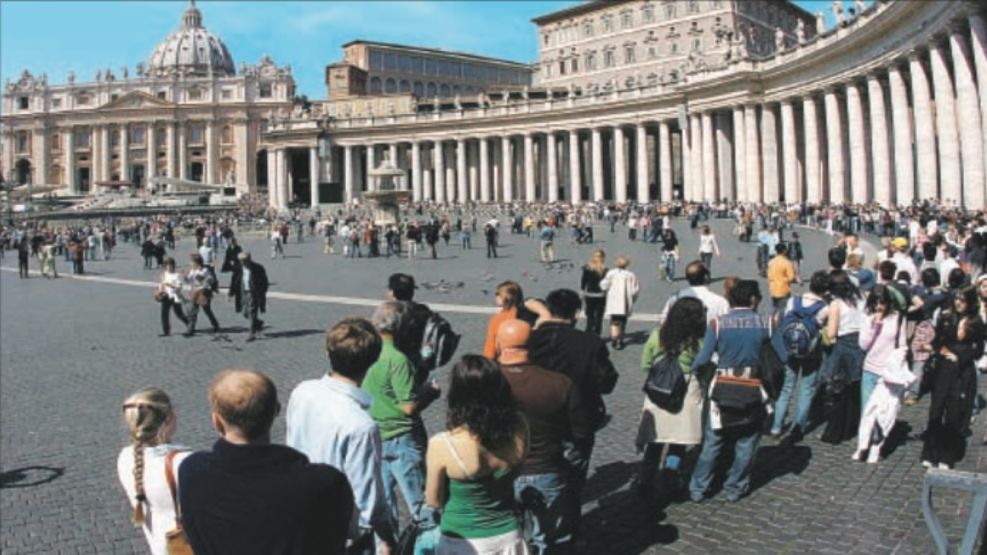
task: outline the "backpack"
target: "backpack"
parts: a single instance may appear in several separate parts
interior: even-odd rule
[[[666,353],[654,361],[649,368],[647,377],[643,389],[650,401],[660,408],[674,414],[678,413],[682,408],[687,388],[686,381],[677,356],[672,353]]]
[[[431,312],[425,324],[420,353],[422,366],[431,370],[447,364],[453,356],[458,346],[461,336],[453,331],[449,322],[436,312]]]
[[[811,355],[818,345],[820,336],[820,326],[815,316],[827,305],[821,300],[808,307],[802,307],[802,296],[795,296],[793,309],[785,315],[776,332],[781,335],[781,342],[788,357],[799,358],[805,358]]]

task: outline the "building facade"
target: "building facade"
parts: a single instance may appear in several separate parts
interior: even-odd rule
[[[689,68],[678,82],[620,84],[608,91],[533,91],[467,107],[442,105],[440,109],[388,117],[337,119],[323,123],[289,119],[272,128],[268,136],[275,149],[315,143],[321,136],[326,180],[339,184],[345,200],[357,199],[369,184],[365,173],[386,156],[407,171],[415,200],[456,201],[665,201],[675,199],[774,202],[870,202],[906,204],[931,198],[983,209],[987,195],[984,166],[987,124],[987,25],[982,1],[930,2],[886,1],[833,3],[837,26],[784,45],[772,54],[756,55],[739,42],[722,54],[725,64]],[[275,176],[276,187],[288,187],[287,173]],[[602,10],[613,3],[598,2]]]
[[[93,81],[79,82],[72,73],[64,85],[50,85],[46,76],[24,72],[18,81],[6,83],[3,96],[3,113],[0,125],[3,147],[1,165],[5,179],[17,183],[61,185],[72,195],[94,192],[98,184],[128,182],[140,189],[154,175],[215,184],[234,184],[243,192],[267,184],[266,157],[262,135],[269,120],[290,111],[296,87],[289,67],[279,67],[266,55],[255,65],[241,64],[238,72],[224,43],[203,26],[201,14],[193,0],[183,14],[179,28],[155,47],[146,64],[138,64],[132,74],[125,66],[116,73],[111,70],[97,71]]]

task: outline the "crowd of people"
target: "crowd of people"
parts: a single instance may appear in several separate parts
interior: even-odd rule
[[[286,409],[286,445],[271,444],[271,428],[281,406],[274,383],[260,371],[233,368],[219,374],[208,391],[213,425],[220,437],[211,449],[194,452],[173,442],[176,417],[166,392],[151,388],[134,393],[122,405],[132,444],[119,453],[118,474],[153,553],[166,553],[183,540],[196,552],[385,553],[417,544],[420,553],[570,553],[579,546],[582,496],[598,431],[609,422],[604,398],[615,389],[619,377],[609,352],[627,348],[626,326],[642,290],[628,257],[594,249],[572,288],[556,288],[543,299],[526,298],[516,280],[496,287],[497,312],[489,321],[482,353],[451,356],[459,339],[442,317],[415,299],[414,276],[394,273],[388,281],[388,295],[368,319],[350,318],[334,324],[326,334],[327,371],[295,386]],[[679,234],[692,233],[699,247],[685,269],[685,285],[669,297],[641,352],[640,369],[648,377],[635,443],[642,456],[633,489],[643,497],[673,501],[706,500],[726,449],[733,452],[721,492],[731,503],[749,495],[758,446],[763,439],[793,445],[816,431],[824,443],[854,442],[853,459],[876,464],[894,448],[894,428],[900,409],[930,397],[921,455],[923,466],[951,468],[963,460],[982,401],[977,392],[987,333],[987,222],[982,214],[927,203],[906,208],[677,203],[621,206],[501,205],[450,207],[406,206],[400,225],[375,227],[364,207],[287,214],[266,224],[271,233],[272,257],[282,253],[289,238],[322,237],[325,254],[414,257],[426,244],[432,258],[455,237],[460,249],[472,248],[471,237],[483,230],[489,258],[496,257],[500,228],[537,239],[539,261],[553,264],[555,235],[568,226],[572,243],[593,242],[593,226],[625,227],[629,240],[656,244],[656,259],[644,262],[671,282],[682,254]],[[163,217],[52,229],[46,227],[5,229],[2,236],[28,257],[81,252],[83,261],[108,257],[117,241],[139,245],[146,267],[162,268],[155,298],[161,305],[162,333],[168,336],[173,313],[193,336],[199,311],[219,330],[210,302],[220,290],[216,272],[232,274],[228,294],[250,323],[249,341],[262,329],[268,282],[266,270],[239,246],[236,219],[172,219]],[[713,218],[731,219],[739,241],[756,241],[756,273],[767,281],[725,276],[722,295],[711,289],[714,262],[723,247],[709,223]],[[802,268],[805,258],[796,223],[834,236],[825,267]],[[182,232],[196,237],[196,249],[182,272],[167,254]],[[428,435],[421,413],[444,395],[445,427]],[[875,256],[861,248],[861,235],[881,244]],[[448,382],[439,384],[436,371],[451,363]],[[673,219],[685,217],[691,231],[673,230]]]

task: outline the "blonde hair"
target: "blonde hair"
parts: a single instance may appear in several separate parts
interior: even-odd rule
[[[618,255],[615,260],[615,267],[622,269],[626,269],[630,264],[630,260],[627,256],[623,255]]]
[[[847,257],[847,266],[852,269],[857,270],[861,269],[863,261],[861,255],[855,253],[851,254]]]
[[[517,308],[523,304],[523,293],[520,285],[514,281],[505,281],[498,285],[496,292],[497,296],[501,297],[503,301],[502,309],[506,311],[513,308]]]
[[[169,396],[160,389],[152,387],[140,390],[126,399],[123,404],[123,417],[130,433],[134,457],[134,467],[133,474],[136,494],[132,522],[139,527],[145,523],[145,510],[144,506],[147,502],[144,486],[144,447],[157,445],[165,440],[164,433],[167,424],[174,414]]]
[[[605,274],[606,269],[605,260],[606,257],[604,249],[596,249],[591,255],[587,266],[589,270],[601,276]]]

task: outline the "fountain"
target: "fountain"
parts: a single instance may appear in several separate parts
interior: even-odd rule
[[[404,184],[406,176],[405,171],[396,167],[389,159],[384,159],[378,167],[368,172],[371,179],[371,189],[364,193],[364,197],[369,201],[374,211],[374,225],[384,226],[399,223],[399,203],[410,198],[411,193]]]

